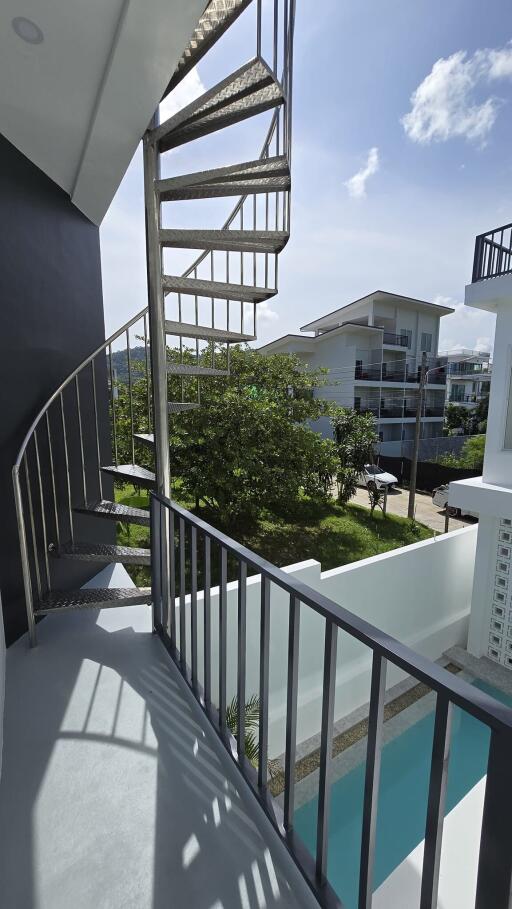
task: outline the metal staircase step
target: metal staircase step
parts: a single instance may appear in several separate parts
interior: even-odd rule
[[[175,321],[166,320],[165,325],[165,330],[167,334],[190,338],[207,340],[210,339],[220,342],[237,343],[256,340],[255,335],[244,334],[239,332],[230,331],[226,329],[214,328],[207,326],[203,326]]]
[[[264,301],[276,295],[277,291],[273,289],[240,284],[185,277],[164,275],[162,280],[164,293],[178,293],[210,298],[255,303]]]
[[[289,190],[291,184],[289,168],[286,156],[277,156],[209,170],[158,180],[155,185],[162,202],[255,194]]]
[[[229,376],[230,372],[226,369],[221,369],[196,365],[179,364],[169,363],[167,369],[168,373],[173,375],[189,377],[224,377]]]
[[[175,413],[186,412],[200,407],[200,404],[197,402],[168,402],[168,413]]]
[[[178,63],[164,96],[168,94],[198,62],[204,55],[217,41],[249,4],[252,0],[213,0],[207,6],[194,31],[190,41]]]
[[[137,508],[106,500],[102,500],[98,503],[75,507],[74,511],[80,513],[92,515],[106,519],[110,519],[126,523],[138,524],[144,526],[150,526],[150,520],[149,511],[145,509]]]
[[[244,65],[176,114],[150,132],[149,137],[151,141],[156,142],[161,153],[276,107],[284,102],[283,92],[273,73],[264,61],[256,57]]]
[[[109,465],[101,467],[102,472],[114,477],[116,479],[125,482],[130,482],[137,486],[145,488],[153,489],[155,485],[155,474],[145,468],[132,464],[124,465]]]
[[[152,599],[150,588],[138,588],[89,588],[72,591],[54,591],[47,594],[39,600],[35,607],[35,615],[43,615],[58,612],[79,610],[89,608],[103,608],[127,606],[143,603],[151,603]]]
[[[165,247],[210,250],[268,253],[278,253],[283,249],[289,238],[289,234],[283,231],[221,230],[160,229],[160,243]]]
[[[144,445],[151,447],[153,447],[154,443],[154,433],[134,433],[134,439]]]
[[[151,565],[151,549],[108,544],[86,543],[81,542],[75,543],[70,542],[60,546],[52,553],[55,557],[101,563],[114,563],[145,565]]]

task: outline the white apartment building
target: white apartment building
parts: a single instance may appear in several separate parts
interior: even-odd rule
[[[474,409],[482,398],[489,395],[492,369],[489,352],[483,352],[465,349],[459,349],[455,351],[449,351],[445,353],[447,361],[446,403],[452,403],[459,406],[463,406],[467,409]]]
[[[420,366],[423,352],[427,354],[428,373],[422,417],[422,438],[433,438],[441,435],[446,391],[446,360],[438,356],[440,318],[454,311],[450,307],[378,290],[302,326],[300,335],[288,334],[261,347],[260,351],[265,354],[294,352],[311,368],[329,368],[328,384],[317,389],[316,394],[343,406],[374,414],[383,454],[400,454],[402,440],[412,440],[418,402]],[[329,422],[324,418],[317,427],[326,435],[330,434]]]

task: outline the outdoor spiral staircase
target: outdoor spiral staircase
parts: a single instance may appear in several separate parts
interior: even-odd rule
[[[274,0],[263,8],[261,0],[213,0],[208,5],[168,85],[167,96],[248,6],[255,19],[256,56],[161,125],[156,115],[144,138],[144,157],[149,306],[123,326],[68,377],[46,403],[28,431],[13,469],[14,485],[30,640],[35,643],[35,617],[60,611],[151,602],[150,588],[59,590],[57,562],[68,559],[102,563],[150,565],[150,550],[76,539],[76,516],[149,526],[149,511],[114,501],[112,480],[170,494],[168,417],[200,406],[201,382],[229,375],[229,344],[255,340],[257,305],[277,294],[278,256],[289,237],[292,64],[294,0]],[[267,111],[273,114],[259,159],[162,179],[159,167],[165,152]],[[168,229],[162,226],[167,202],[238,196],[237,204],[221,230]],[[126,349],[130,462],[121,458],[120,398],[114,361],[121,342]],[[145,354],[143,368],[147,409],[143,420],[134,416],[131,333],[142,331]],[[182,276],[173,274],[165,266],[166,249],[198,249],[202,252]],[[168,388],[179,386],[182,393],[168,400]],[[219,345],[227,347],[221,369],[218,364]],[[107,410],[110,417],[110,439],[103,432]],[[148,448],[154,459],[154,470],[140,464],[148,461]],[[85,453],[95,451],[94,464]]]

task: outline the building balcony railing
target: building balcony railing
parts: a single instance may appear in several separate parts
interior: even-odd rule
[[[444,405],[442,406],[427,406],[424,412],[424,416],[429,417],[444,417]]]
[[[381,407],[380,412],[380,416],[383,418],[391,418],[402,417],[404,412],[402,404],[397,406],[387,406]]]
[[[512,273],[512,224],[508,224],[476,237],[473,266],[472,283],[507,274]]]
[[[378,405],[368,404],[355,402],[354,409],[358,412],[363,414],[368,413],[378,417],[379,409]]]
[[[476,395],[457,394],[451,393],[449,397],[450,403],[474,403],[478,400]]]
[[[384,331],[383,336],[383,344],[404,347],[408,347],[408,339],[406,335],[398,334],[388,331]]]
[[[403,368],[396,370],[391,369],[392,365],[384,363],[382,366],[364,366],[356,365],[354,372],[354,379],[357,381],[372,381],[377,383],[384,382],[409,383],[419,384],[420,378],[420,368],[407,365],[406,369]],[[446,372],[445,367],[428,366],[427,384],[446,385]]]
[[[512,857],[510,841],[511,790],[506,784],[512,761],[512,711],[485,692],[429,660],[308,585],[270,563],[168,499],[151,494],[151,551],[154,627],[225,748],[311,886],[321,906],[341,905],[327,878],[330,847],[329,822],[332,794],[331,777],[339,631],[360,643],[371,658],[371,680],[361,825],[357,850],[360,857],[358,906],[370,906],[373,887],[386,680],[396,667],[434,691],[436,698],[433,738],[424,757],[429,771],[424,853],[421,875],[421,901],[423,906],[437,906],[439,874],[454,706],[485,724],[490,734],[485,797],[481,821],[475,909],[505,909],[509,906]],[[294,828],[298,708],[300,626],[315,616],[323,622],[323,657],[315,853],[311,856]],[[270,626],[276,609],[288,627],[283,698],[285,734],[282,811],[270,795],[269,740],[270,674],[272,659]],[[250,683],[248,679],[247,600],[248,575],[260,577],[259,628],[256,680],[259,711],[256,768],[245,755],[245,705]],[[227,722],[228,666],[235,671],[237,715],[236,736],[231,735]],[[234,641],[228,633],[228,566],[238,580]],[[220,568],[217,609],[212,607],[212,566],[214,557]]]

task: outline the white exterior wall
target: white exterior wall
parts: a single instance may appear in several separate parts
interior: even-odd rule
[[[477,528],[473,526],[322,573],[320,564],[313,560],[283,569],[308,585],[428,658],[436,660],[451,646],[466,644]],[[301,742],[320,732],[324,631],[324,620],[308,607],[301,607],[297,741]],[[286,709],[286,665],[289,595],[272,584],[271,591],[269,733],[270,757],[284,752]],[[369,700],[371,651],[345,633],[339,633],[335,713],[336,721]],[[260,600],[260,578],[256,575],[247,581],[247,697],[258,692]],[[237,582],[228,584],[228,643],[227,682],[228,700],[236,694],[237,662]],[[218,680],[218,588],[213,588],[211,597],[212,619],[212,679]],[[201,592],[198,596],[199,664],[201,668],[203,614],[203,600]],[[387,686],[394,685],[407,674],[389,665]]]
[[[485,453],[482,477],[450,484],[449,504],[471,508],[479,513],[479,523],[468,649],[476,656],[485,655],[512,670],[512,441],[509,445],[505,439],[508,409],[512,388],[512,276],[504,276],[470,285],[466,288],[466,305],[497,312],[493,366],[493,380],[491,384]]]

